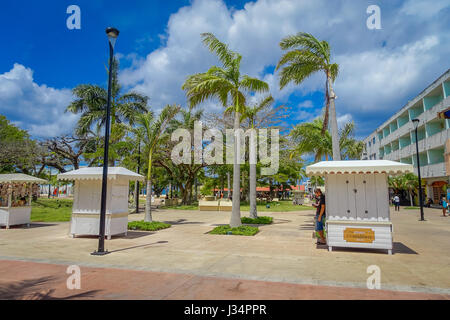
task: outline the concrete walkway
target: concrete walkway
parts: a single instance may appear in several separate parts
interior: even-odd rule
[[[441,297],[450,295],[450,218],[440,217],[440,210],[426,209],[425,214],[427,221],[420,223],[418,210],[391,211],[394,228],[394,255],[390,256],[383,251],[345,249],[328,252],[326,247],[316,247],[312,238],[313,226],[313,211],[259,214],[274,216],[275,224],[260,227],[260,233],[253,237],[225,236],[208,234],[216,225],[229,223],[229,213],[169,210],[154,211],[154,220],[168,222],[174,225],[170,228],[156,232],[130,232],[127,237],[115,237],[106,243],[106,248],[112,253],[101,257],[89,255],[97,246],[97,238],[73,238],[68,237],[69,223],[34,223],[31,228],[0,229],[0,259],[12,261],[27,261],[61,265],[79,265],[83,270],[87,267],[100,268],[161,272],[165,274],[191,277],[197,282],[206,283],[212,279],[234,279],[222,281],[235,284],[252,280],[282,284],[288,288],[291,284],[314,285],[334,287],[331,293],[339,287],[364,289],[365,292],[374,292],[366,289],[367,266],[378,265],[381,271],[381,290],[437,294]],[[3,282],[33,279],[25,268],[23,272],[17,272],[17,278],[5,278]],[[142,219],[143,214],[129,216],[130,221]],[[0,264],[0,274],[6,274],[4,264]],[[297,299],[300,295],[292,295]],[[276,284],[263,284],[267,286]]]

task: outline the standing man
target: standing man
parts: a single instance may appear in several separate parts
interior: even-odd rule
[[[395,211],[399,211],[400,203],[400,197],[399,199],[398,195],[395,195],[394,199]]]
[[[324,236],[323,225],[324,220],[326,216],[325,200],[325,196],[319,188],[315,189],[315,194],[318,200],[317,206],[316,209],[316,230],[319,234],[320,239],[319,237],[317,244],[322,244],[320,245],[326,244],[326,240]]]

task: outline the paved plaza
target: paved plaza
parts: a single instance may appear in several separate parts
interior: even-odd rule
[[[419,210],[403,210],[390,213],[394,226],[394,255],[387,255],[386,251],[346,249],[337,249],[330,253],[325,246],[319,248],[312,237],[314,211],[305,211],[278,213],[259,213],[274,217],[274,224],[261,226],[258,234],[252,237],[213,235],[207,233],[216,226],[229,223],[229,213],[217,212],[170,210],[156,210],[153,214],[154,220],[172,223],[171,228],[154,232],[131,231],[126,237],[117,237],[106,241],[106,247],[111,253],[105,256],[93,256],[89,254],[97,248],[98,240],[94,237],[81,237],[73,239],[69,237],[69,223],[35,223],[28,229],[24,228],[0,229],[0,294],[4,295],[24,287],[37,289],[26,292],[26,297],[38,292],[55,297],[71,297],[117,299],[309,299],[317,298],[334,299],[450,299],[450,218],[441,216],[441,210],[425,209],[426,222],[419,222]],[[64,288],[68,276],[65,272],[68,265],[80,265],[82,276],[82,290],[78,293]],[[377,265],[381,271],[381,290],[367,290],[366,283],[368,277],[367,266]],[[143,214],[131,214],[129,220],[143,220]]]

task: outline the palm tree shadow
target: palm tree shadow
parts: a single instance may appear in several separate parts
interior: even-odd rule
[[[52,276],[48,276],[35,279],[31,279],[19,281],[20,282],[15,281],[11,283],[0,284],[0,300],[67,300],[74,299],[93,298],[100,290],[93,290],[77,294],[60,297],[52,296],[56,289],[48,289],[38,288],[41,286],[47,284],[52,281],[56,280],[56,278]]]

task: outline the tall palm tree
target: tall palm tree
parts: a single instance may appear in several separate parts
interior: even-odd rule
[[[299,124],[292,129],[289,135],[294,139],[295,146],[290,155],[291,158],[295,156],[301,156],[307,154],[314,154],[314,161],[317,162],[323,158],[328,159],[332,152],[331,143],[331,137],[328,131],[322,134],[323,124],[323,119],[317,118],[311,122]]]
[[[299,124],[291,130],[290,135],[293,139],[295,146],[290,155],[291,158],[295,156],[301,156],[307,154],[313,154],[315,158],[315,162],[319,161],[324,158],[328,161],[329,157],[332,153],[332,137],[327,129],[323,135],[323,121],[321,118],[317,118],[311,122]],[[345,124],[339,134],[340,158],[345,159],[360,159],[364,145],[363,141],[356,140],[353,136],[355,125],[353,121],[352,121]]]
[[[71,112],[75,114],[81,114],[76,127],[77,134],[84,135],[90,131],[93,125],[100,127],[104,126],[106,121],[106,110],[108,94],[106,89],[97,85],[85,84],[81,84],[73,89],[73,93],[76,98],[66,109],[66,112]],[[120,135],[114,134],[120,131],[120,124],[133,124],[137,114],[148,112],[147,102],[149,97],[132,92],[121,94],[121,87],[118,81],[118,73],[119,65],[115,58],[111,67],[112,77],[111,118],[111,139],[114,144],[115,139],[121,139]],[[113,166],[114,160],[111,161]]]
[[[236,132],[240,127],[240,120],[241,114],[245,109],[246,102],[245,93],[250,92],[264,92],[268,91],[268,84],[261,80],[240,74],[240,65],[242,56],[236,52],[230,50],[227,45],[221,42],[211,33],[203,33],[201,36],[204,44],[208,47],[211,52],[216,54],[223,67],[212,66],[207,72],[195,74],[188,77],[182,87],[186,92],[191,108],[211,98],[218,98],[221,103],[224,107],[228,107],[228,101],[231,99],[234,116],[234,128]],[[241,225],[240,214],[240,165],[237,160],[237,148],[239,147],[235,142],[234,148],[233,186],[232,211],[230,222],[230,227],[237,227]]]
[[[327,41],[320,41],[310,34],[301,32],[282,39],[280,46],[282,50],[290,50],[283,55],[277,65],[276,70],[282,68],[280,76],[280,88],[282,89],[288,84],[292,82],[298,85],[313,74],[317,72],[324,72],[326,76],[326,85],[325,92],[326,102],[325,115],[323,121],[322,133],[324,134],[328,127],[329,115],[331,119],[330,124],[332,140],[332,148],[333,160],[340,160],[339,140],[335,106],[335,94],[333,88],[333,84],[338,74],[339,66],[335,63],[331,63],[330,47]]]
[[[249,169],[250,173],[249,175],[250,183],[250,214],[249,212],[250,218],[257,219],[256,183],[256,144],[249,144],[254,149],[251,151],[255,156],[254,161],[250,161]],[[258,103],[252,106],[247,106],[241,116],[241,123],[244,119],[248,119],[249,123],[249,126],[252,130],[255,129],[255,123],[257,116],[260,111],[273,103],[274,101],[273,96],[269,95]]]
[[[153,156],[165,134],[169,124],[179,111],[181,106],[173,105],[167,105],[161,112],[158,117],[155,117],[153,112],[149,111],[143,114],[138,114],[136,117],[136,127],[131,129],[145,146],[145,149],[148,153],[147,185],[145,213],[144,221],[151,222],[152,220],[151,207],[152,185],[152,172]]]

